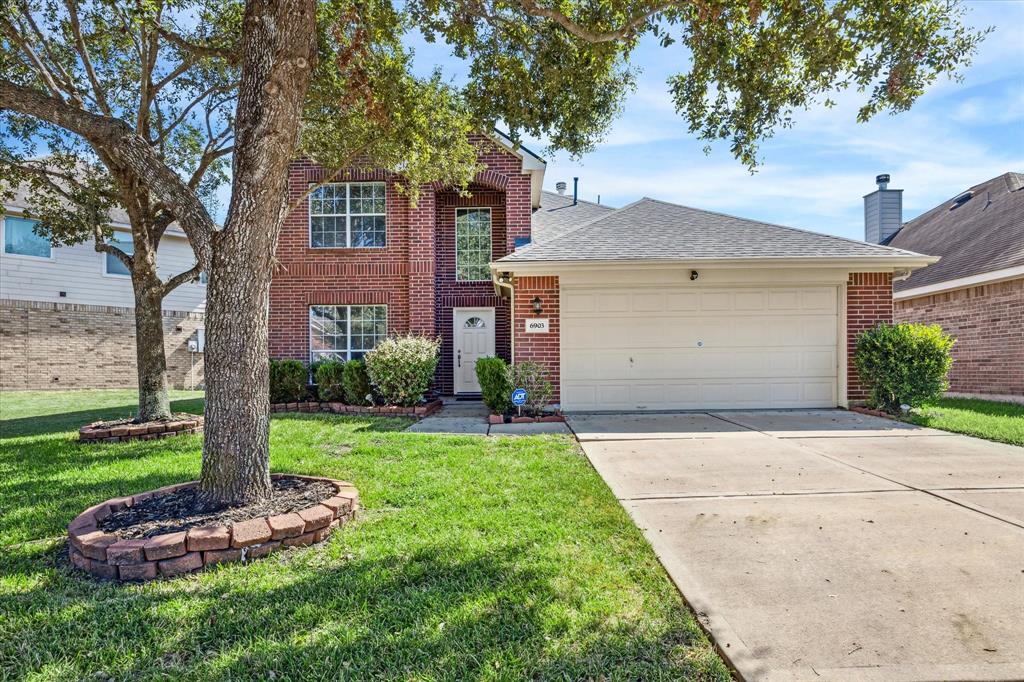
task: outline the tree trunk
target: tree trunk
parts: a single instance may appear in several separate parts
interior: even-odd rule
[[[168,387],[162,313],[163,287],[154,267],[141,266],[137,261],[132,274],[135,304],[136,346],[138,385],[138,421],[149,421],[169,418],[171,414]]]
[[[297,144],[302,108],[316,54],[315,0],[255,0],[247,3],[243,24],[241,81],[236,116],[232,195],[225,228],[214,235],[212,264],[208,286],[205,367],[206,394],[205,437],[200,484],[200,504],[208,507],[259,501],[270,496],[268,435],[269,411],[267,323],[270,283],[277,240],[285,214],[288,167]]]

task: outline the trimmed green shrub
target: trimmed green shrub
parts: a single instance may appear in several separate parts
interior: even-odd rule
[[[476,360],[475,371],[481,388],[482,398],[485,405],[495,414],[503,414],[512,411],[511,394],[512,389],[508,365],[502,358],[494,357],[483,357]]]
[[[433,379],[438,360],[440,340],[409,334],[385,339],[366,355],[366,369],[371,382],[381,399],[388,405],[413,406],[420,402]]]
[[[869,392],[869,405],[893,414],[899,414],[903,404],[915,407],[942,395],[949,386],[947,376],[952,364],[950,350],[955,342],[954,338],[944,333],[940,326],[906,323],[891,325],[882,323],[874,328],[864,331],[858,337],[854,361],[859,375]]]
[[[336,359],[330,359],[317,362],[313,373],[318,392],[319,400],[327,402],[340,402],[344,400],[343,375],[346,363]]]
[[[351,405],[368,405],[373,403],[373,391],[367,371],[365,362],[361,359],[356,359],[345,363],[342,379],[345,403]]]
[[[547,378],[547,370],[545,366],[536,362],[528,361],[513,364],[510,369],[510,380],[513,388],[524,388],[527,392],[527,401],[525,406],[528,412],[534,415],[539,415],[547,408],[554,392],[551,382]]]
[[[304,400],[308,394],[308,372],[306,367],[300,360],[270,360],[269,367],[269,387],[271,403],[281,403],[296,402]]]

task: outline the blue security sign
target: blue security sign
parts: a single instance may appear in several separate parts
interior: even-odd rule
[[[522,388],[515,388],[512,393],[511,398],[513,405],[517,406],[521,406],[525,404],[527,399],[527,391]]]

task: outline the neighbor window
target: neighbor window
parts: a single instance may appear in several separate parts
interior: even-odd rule
[[[492,255],[491,226],[491,211],[487,208],[456,209],[456,278],[460,281],[477,281],[490,279],[489,263]]]
[[[310,246],[314,248],[381,248],[386,246],[386,192],[384,183],[332,183],[319,187],[311,193],[309,200],[310,228]]]
[[[130,276],[130,272],[128,268],[119,258],[107,252],[104,256],[104,271],[106,275]],[[118,248],[130,257],[133,255],[133,238],[131,233],[125,232],[114,232],[112,237],[106,242]]]
[[[4,220],[4,253],[14,255],[28,256],[47,259],[52,257],[52,246],[50,241],[36,233],[34,229],[38,221],[19,217],[7,216]]]
[[[362,357],[387,335],[387,307],[382,305],[370,306],[335,306],[310,306],[310,317],[311,361],[332,358],[345,361]]]

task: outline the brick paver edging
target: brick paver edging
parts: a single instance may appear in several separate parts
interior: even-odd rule
[[[873,409],[862,406],[850,406],[848,409],[855,412],[868,415],[894,420],[897,418],[883,410]]]
[[[519,416],[514,416],[506,418],[504,415],[490,414],[488,418],[488,423],[494,425],[506,423],[516,424],[525,423],[552,423],[565,422],[564,415],[558,414],[545,415],[537,417]]]
[[[428,416],[441,409],[443,405],[442,401],[438,399],[413,407],[391,406],[368,406],[348,405],[338,402],[299,402],[270,404],[271,412],[323,412],[339,414],[359,414],[370,415],[403,416],[419,418]]]
[[[102,422],[97,422],[81,427],[79,431],[79,442],[120,442],[132,440],[150,440],[178,435],[200,433],[203,429],[204,417],[196,415],[186,419],[152,422],[137,424],[128,423],[104,427]]]
[[[144,581],[186,573],[217,564],[262,558],[281,547],[310,545],[326,539],[338,528],[354,518],[360,500],[356,488],[349,483],[320,477],[274,474],[272,479],[287,478],[326,482],[334,487],[334,495],[313,506],[296,512],[257,518],[229,524],[197,528],[147,538],[123,539],[99,529],[98,523],[114,512],[151,497],[168,494],[197,485],[197,481],[173,485],[130,497],[112,499],[85,510],[68,525],[70,561],[73,565],[97,577],[123,581]]]

